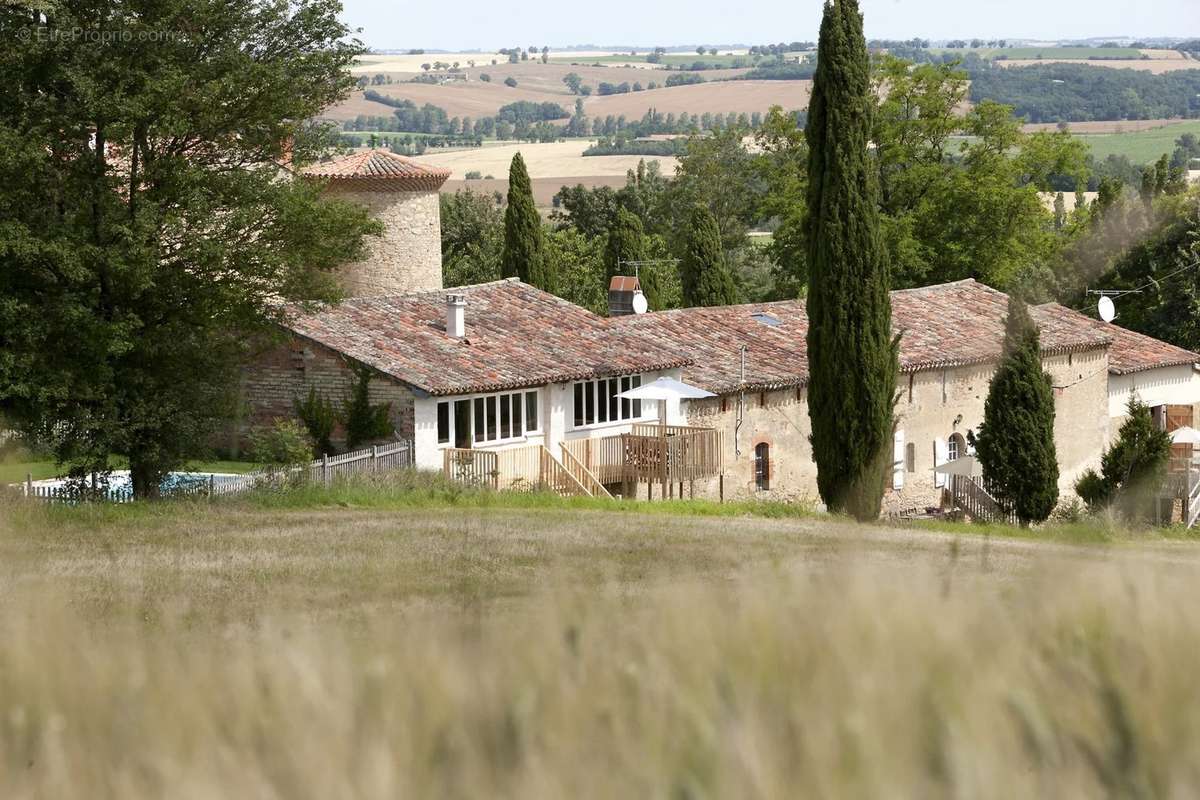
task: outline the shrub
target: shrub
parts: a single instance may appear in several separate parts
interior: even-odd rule
[[[482,178],[482,173],[477,170],[468,171],[465,175],[465,180],[477,180]]]
[[[480,81],[485,82],[491,82],[491,76],[486,73],[482,73],[478,76]]]
[[[370,404],[369,389],[372,371],[364,367],[354,368],[354,381],[351,386],[350,393],[343,403],[343,421],[346,429],[347,449],[352,451],[359,446],[375,440],[391,437],[395,430],[390,419],[391,403]]]
[[[504,84],[509,87],[513,88],[517,87],[518,83],[516,79],[510,76],[504,79]]]
[[[317,393],[315,387],[311,387],[308,394],[304,399],[294,398],[293,403],[297,416],[301,421],[314,445],[314,454],[318,456],[336,452],[331,440],[338,421],[338,414],[332,402],[323,395]]]
[[[1170,436],[1156,426],[1149,408],[1136,395],[1131,397],[1127,407],[1128,417],[1121,427],[1116,442],[1102,455],[1101,474],[1089,469],[1076,483],[1076,492],[1093,511],[1110,507],[1126,519],[1151,519],[1154,511],[1152,502],[1162,484],[1171,450]]]
[[[313,449],[313,442],[300,424],[292,420],[278,420],[273,427],[259,430],[252,434],[250,442],[250,452],[255,461],[269,468],[284,469],[305,465],[310,461]]]

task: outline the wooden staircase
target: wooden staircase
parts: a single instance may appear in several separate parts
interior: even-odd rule
[[[561,496],[611,497],[611,495],[588,469],[564,449],[565,464],[554,457],[547,448],[540,444],[501,450],[448,448],[444,452],[443,474],[450,480],[475,486],[485,486],[494,490],[517,491],[551,491]]]
[[[1016,525],[1018,521],[1014,513],[1006,512],[1000,505],[974,477],[962,475],[950,475],[948,485],[953,503],[973,519],[983,522],[995,522]]]

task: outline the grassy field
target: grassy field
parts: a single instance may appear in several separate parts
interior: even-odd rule
[[[1170,154],[1174,151],[1176,140],[1184,133],[1200,134],[1200,120],[1188,120],[1148,130],[1125,133],[1101,134],[1081,134],[1080,138],[1090,145],[1095,159],[1102,160],[1111,154],[1124,155],[1136,164],[1143,164],[1155,161],[1163,154]]]
[[[683,505],[616,506],[464,493],[419,483],[398,488],[317,489],[218,505],[180,503],[100,509],[0,508],[0,792],[6,797],[468,797],[1119,796],[1191,795],[1200,789],[1200,709],[1195,702],[1192,661],[1200,643],[1200,619],[1192,609],[1200,552],[1193,543],[1134,538],[1095,526],[1086,529],[1112,544],[1068,545],[1072,528],[1041,533],[1059,543],[871,526],[807,515],[764,518],[750,512],[789,514],[785,508],[699,505],[687,516]]]
[[[1121,47],[1112,48],[1092,47],[1065,47],[1050,46],[1046,47],[1026,47],[990,48],[934,49],[935,52],[965,53],[974,52],[984,58],[1000,58],[1010,60],[1062,59],[1067,60],[1107,60],[1111,59],[1122,60],[1144,59],[1144,55],[1140,49]]]

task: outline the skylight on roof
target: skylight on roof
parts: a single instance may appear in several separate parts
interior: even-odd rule
[[[762,324],[774,327],[780,326],[782,324],[780,319],[766,312],[754,312],[750,315],[754,320]]]

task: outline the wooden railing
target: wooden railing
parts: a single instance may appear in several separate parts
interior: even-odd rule
[[[677,426],[635,425],[632,433],[593,439],[574,440],[563,443],[563,449],[574,457],[603,484],[646,482],[676,484],[720,475],[723,464],[723,432],[714,429]]]
[[[444,451],[443,473],[447,479],[473,486],[483,486],[494,489],[498,488],[500,472],[498,466],[498,452],[489,450],[449,448]]]
[[[458,482],[508,491],[534,491],[544,489],[566,496],[577,495],[591,496],[592,492],[541,444],[498,450],[449,448],[444,451],[443,468],[446,477]]]
[[[699,434],[713,431],[713,429],[701,427],[662,425],[655,423],[636,423],[631,426],[631,434],[642,436],[666,436],[671,437],[680,435]]]
[[[603,484],[622,483],[625,479],[625,460],[623,444],[620,435],[606,437],[570,440],[561,443],[562,451],[569,453]]]
[[[560,462],[543,446],[537,445],[540,452],[542,475],[542,485],[561,496],[591,496],[589,490]]]
[[[562,443],[563,465],[570,473],[585,489],[591,496],[612,498],[611,494],[600,481],[585,465],[582,461],[573,455],[564,442]]]
[[[1013,513],[1005,511],[986,489],[971,476],[961,475],[950,475],[949,486],[953,502],[973,519],[985,522],[998,522],[1010,524],[1016,524],[1018,520]]]

